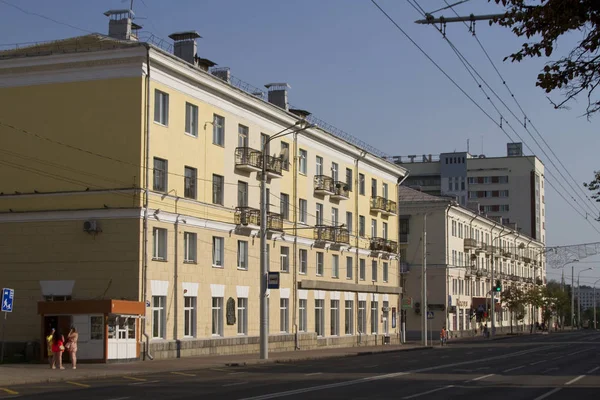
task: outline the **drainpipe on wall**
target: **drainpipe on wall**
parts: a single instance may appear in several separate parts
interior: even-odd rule
[[[294,258],[293,297],[293,312],[294,330],[295,350],[300,350],[298,326],[298,293],[297,270],[296,258],[297,250],[297,240],[298,236],[297,223],[298,216],[297,215],[298,205],[297,192],[297,156],[298,148],[297,144],[298,134],[294,132],[293,137],[293,169],[292,167],[293,175],[293,205],[292,209],[293,215],[294,251]]]
[[[179,295],[180,297],[178,282],[179,284],[178,257],[179,257],[178,246],[179,223],[181,215],[176,211],[176,217],[174,225],[174,248],[174,280],[173,291],[174,299],[174,326],[173,333],[175,342],[176,340],[177,354],[177,358],[180,358],[180,342],[178,338],[178,315]],[[180,197],[176,197],[175,202],[175,210],[177,210],[177,203]],[[185,223],[187,221],[183,220],[181,221]]]
[[[366,153],[367,152],[361,151],[359,157],[355,159],[355,205],[354,209],[355,229],[356,234],[355,241],[356,248],[355,249],[355,282],[358,286],[360,279],[360,257],[359,246],[360,242],[359,223],[359,187],[360,183],[359,176],[359,163],[360,159],[365,157]],[[358,345],[362,345],[362,336],[363,332],[360,331],[358,315],[359,303],[359,293],[356,291],[354,303],[356,306],[355,310],[356,330],[359,334],[358,339]],[[365,308],[365,314],[367,311]]]
[[[148,257],[148,214],[149,192],[149,170],[150,148],[150,44],[145,44],[147,54],[146,55],[147,70],[146,73],[146,95],[145,136],[145,177],[144,200],[143,231],[143,243],[142,266],[142,302],[147,302],[147,279]],[[147,320],[144,318],[142,325],[142,334],[146,340],[144,359],[147,357],[153,361],[149,346],[150,338],[146,331],[146,326]]]
[[[402,302],[404,295],[403,279],[403,275],[401,271],[401,263],[400,240],[400,227],[401,215],[399,207],[400,205],[399,188],[402,184],[408,177],[410,175],[410,171],[407,170],[405,175],[402,179],[398,181],[396,188],[397,188],[396,196],[397,204],[397,216],[398,214],[397,223],[397,256],[398,284],[401,289],[401,293],[398,297],[397,304],[397,330],[399,331],[398,337],[400,344],[405,343],[405,323],[404,319],[402,315]],[[400,329],[398,330],[398,321],[400,321]]]
[[[449,211],[452,206],[451,202],[446,208],[444,212],[445,239],[446,245],[445,256],[446,260],[446,303],[447,301],[447,294],[450,293],[450,284],[448,263],[449,259],[449,230],[448,225],[449,215]],[[446,330],[449,330],[450,325],[449,324],[449,311],[450,305],[446,306],[445,318],[446,326]]]

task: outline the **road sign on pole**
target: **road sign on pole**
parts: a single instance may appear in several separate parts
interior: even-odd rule
[[[2,292],[2,300],[1,311],[4,312],[12,312],[13,310],[14,290],[9,288],[4,288]]]
[[[427,311],[427,319],[434,319],[434,312],[432,311]]]
[[[401,305],[403,310],[410,309],[414,308],[413,307],[413,301],[412,297],[402,298]]]

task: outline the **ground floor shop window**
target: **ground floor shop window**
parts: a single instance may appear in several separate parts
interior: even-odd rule
[[[223,297],[212,297],[212,336],[223,336]]]
[[[152,296],[152,337],[156,339],[165,339],[166,323],[166,296]]]

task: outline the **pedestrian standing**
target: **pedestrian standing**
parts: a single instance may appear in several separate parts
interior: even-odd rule
[[[56,369],[57,367],[62,370],[66,369],[62,365],[62,356],[65,349],[64,344],[64,336],[56,329],[53,336],[52,345],[52,350],[54,359],[53,362],[52,369]]]
[[[440,332],[440,338],[441,346],[443,346],[445,345],[447,341],[447,337],[448,333],[445,326],[443,326]]]
[[[65,347],[69,354],[73,369],[76,369],[77,359],[77,351],[78,333],[75,327],[71,327],[71,329],[67,337],[67,343]]]
[[[54,363],[54,357],[52,349],[54,333],[55,333],[55,328],[51,328],[50,334],[46,337],[47,347],[47,352],[48,360],[50,367],[53,367]]]

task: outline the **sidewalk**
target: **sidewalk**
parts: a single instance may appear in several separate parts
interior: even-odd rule
[[[415,350],[430,349],[417,344],[410,343],[402,345],[356,347],[348,348],[319,349],[288,352],[269,353],[269,360],[260,360],[257,354],[247,354],[223,356],[190,357],[186,358],[106,364],[79,364],[77,370],[71,370],[69,364],[65,364],[65,370],[51,370],[47,364],[17,364],[0,366],[0,387],[46,382],[53,382],[69,380],[96,379],[118,376],[127,376],[199,369],[268,363],[276,363],[295,362],[299,361],[356,356]]]

